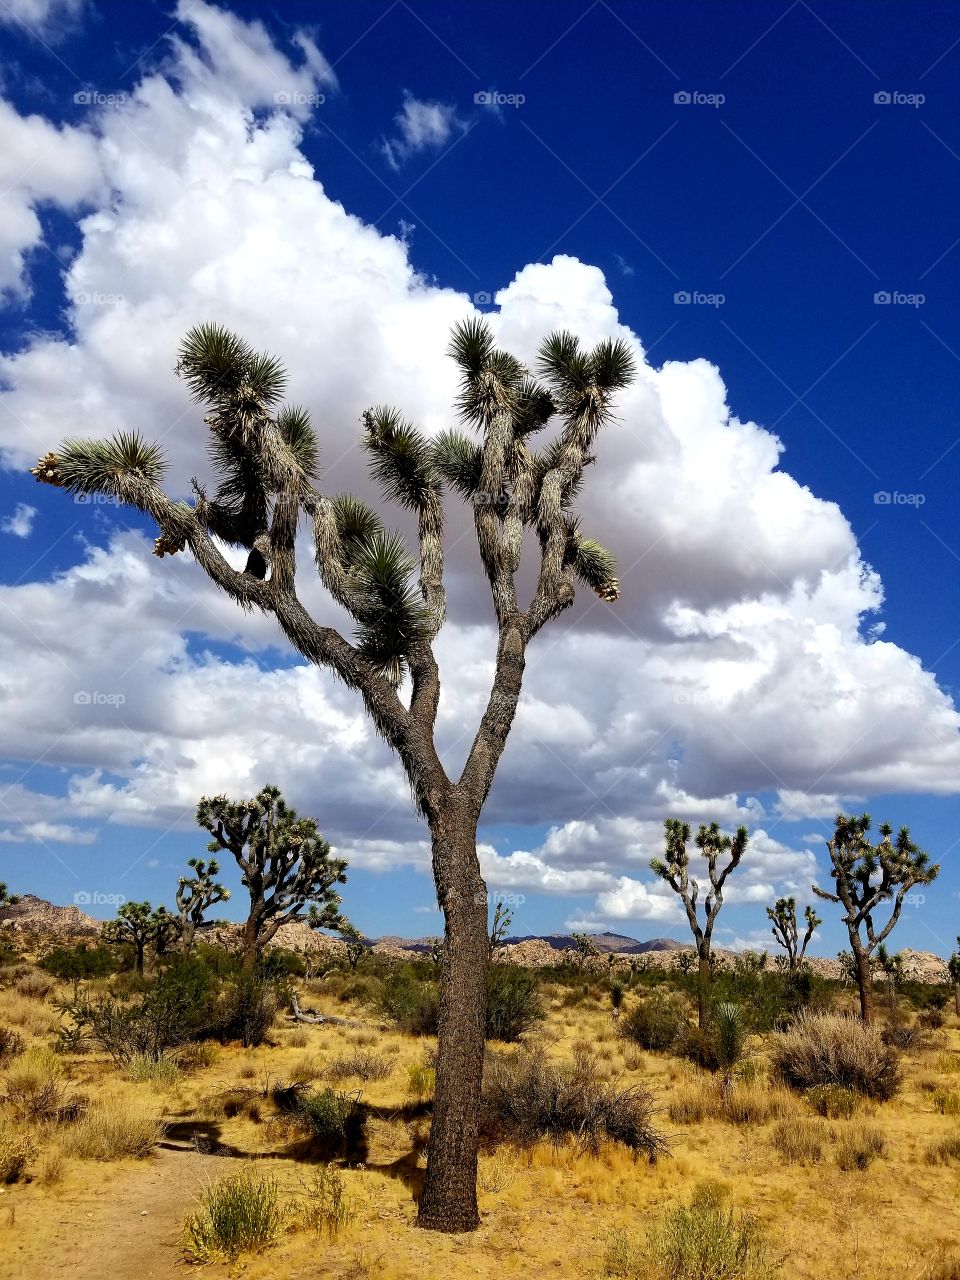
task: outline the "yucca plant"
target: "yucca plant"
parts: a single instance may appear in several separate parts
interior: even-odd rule
[[[573,603],[577,581],[612,603],[620,589],[614,557],[582,532],[574,505],[599,433],[612,419],[615,395],[634,378],[634,359],[623,341],[605,341],[586,351],[572,334],[554,334],[541,345],[535,378],[514,356],[497,348],[485,319],[475,318],[455,326],[449,350],[461,373],[458,408],[463,427],[431,439],[389,405],[370,408],[361,419],[362,444],[384,499],[412,512],[417,525],[414,551],[358,496],[323,494],[319,479],[319,447],[306,410],[282,405],[287,375],[277,358],[255,352],[244,339],[213,323],[195,327],[182,343],[178,372],[206,414],[213,489],[194,481],[192,503],[174,501],[161,487],[166,465],[159,449],[129,432],[101,442],[70,438],[33,468],[37,479],[75,493],[105,493],[155,519],[158,557],[189,551],[213,582],[245,609],[273,614],[292,647],[310,662],[328,669],[359,693],[375,727],[399,757],[431,834],[436,893],[445,918],[437,1081],[426,1176],[417,1219],[422,1226],[459,1231],[477,1227],[476,1175],[488,941],[487,894],[476,851],[477,825],[516,713],[529,646],[544,627]],[[492,686],[462,773],[449,778],[434,741],[441,680],[432,645],[445,617],[443,533],[445,484],[471,507],[480,557],[491,595],[498,638]],[[354,621],[352,640],[312,617],[299,597],[295,580],[297,537],[302,521],[307,526],[321,583]],[[524,537],[530,534],[540,559],[531,598],[522,604],[517,582]],[[245,549],[245,569],[234,570],[217,543]],[[553,420],[556,437],[538,450],[532,441]]]

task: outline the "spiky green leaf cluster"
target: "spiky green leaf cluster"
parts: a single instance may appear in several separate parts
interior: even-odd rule
[[[148,443],[136,432],[120,431],[108,440],[93,440],[70,438],[64,441],[57,454],[57,483],[69,492],[83,494],[104,493],[124,497],[124,482],[140,478],[152,485],[160,482],[168,465],[158,445]]]
[[[395,410],[386,406],[379,406],[363,414],[364,442],[370,471],[386,498],[412,510],[419,510],[442,496],[439,478],[433,466],[431,449],[427,439]]]
[[[449,430],[437,435],[430,447],[432,465],[450,486],[468,500],[472,500],[480,485],[482,462],[482,448],[460,432]]]

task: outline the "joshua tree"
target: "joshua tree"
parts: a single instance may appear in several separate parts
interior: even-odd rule
[[[948,962],[948,970],[950,978],[954,988],[955,1012],[958,1018],[960,1018],[960,936],[958,936],[957,941],[958,950],[951,955]]]
[[[887,984],[888,1008],[892,1018],[896,1013],[896,986],[904,980],[904,970],[903,959],[899,953],[890,953],[882,942],[876,949],[876,965],[885,977]]]
[[[587,934],[574,932],[572,936],[574,947],[574,959],[578,972],[582,971],[587,961],[599,955],[599,950]]]
[[[814,932],[822,923],[811,905],[807,905],[804,912],[806,927],[802,940],[800,941],[796,909],[796,899],[792,897],[780,897],[772,908],[767,908],[767,915],[772,923],[772,932],[778,944],[785,948],[787,955],[787,967],[789,972],[793,972],[802,966],[806,950]]]
[[[908,827],[901,827],[895,843],[891,841],[892,827],[885,823],[879,828],[881,840],[875,845],[868,838],[871,816],[849,817],[841,814],[836,817],[835,835],[827,844],[836,891],[832,893],[813,885],[813,891],[820,898],[842,906],[849,937],[863,1021],[870,1022],[872,1014],[872,989],[871,956],[889,935],[899,919],[905,896],[914,885],[932,883],[941,867],[929,863],[929,856],[910,839]],[[884,902],[891,902],[890,914],[885,925],[877,930],[873,913]]]
[[[208,862],[198,858],[191,858],[187,863],[194,872],[192,877],[180,877],[176,894],[176,903],[179,914],[179,925],[181,945],[184,952],[189,951],[194,943],[197,928],[203,923],[205,914],[214,904],[230,899],[230,890],[215,881],[221,867],[215,858]]]
[[[612,1019],[616,1023],[619,1019],[624,996],[624,987],[621,981],[614,979],[611,983],[610,990]]]
[[[144,971],[144,959],[147,946],[153,940],[156,922],[150,902],[125,902],[119,907],[116,919],[107,923],[102,932],[103,941],[113,944],[131,944],[135,952],[135,970],[141,976]]]
[[[705,1028],[709,1019],[709,995],[711,976],[711,948],[714,925],[723,903],[723,888],[729,875],[739,864],[748,845],[747,827],[739,827],[734,838],[723,834],[715,821],[708,827],[702,823],[695,838],[695,843],[706,863],[710,886],[703,903],[705,921],[701,924],[698,915],[699,883],[690,877],[688,845],[691,833],[690,825],[678,819],[666,819],[665,824],[665,859],[655,858],[650,863],[651,869],[665,881],[682,900],[695,943],[698,960],[698,1021],[701,1028]],[[720,858],[727,856],[727,862],[721,867]]]
[[[196,821],[213,835],[208,852],[227,851],[236,859],[251,901],[243,936],[243,967],[251,972],[262,950],[282,925],[308,919],[311,927],[343,928],[344,919],[339,912],[340,899],[331,886],[345,882],[346,862],[331,857],[331,847],[319,833],[315,819],[301,818],[285,803],[278,788],[267,785],[251,800],[233,802],[222,796],[200,798]]]
[[[399,757],[431,834],[434,880],[447,940],[442,976],[436,1088],[419,1225],[456,1232],[477,1227],[476,1176],[488,956],[487,898],[476,850],[477,825],[516,713],[529,645],[546,625],[573,604],[577,578],[607,603],[620,595],[614,559],[601,545],[583,536],[574,507],[597,435],[611,419],[615,394],[633,379],[634,363],[625,343],[605,341],[586,352],[570,334],[553,335],[540,346],[538,384],[516,358],[497,349],[485,321],[476,318],[454,328],[450,351],[461,372],[460,418],[480,439],[451,429],[431,441],[390,407],[364,413],[362,441],[383,497],[413,512],[420,554],[412,558],[402,537],[387,531],[376,513],[356,497],[327,497],[317,488],[318,445],[305,410],[280,406],[286,378],[279,360],[254,352],[242,339],[214,325],[193,329],[182,345],[178,371],[206,412],[218,485],[211,496],[195,481],[193,505],[173,501],[160,487],[166,465],[160,449],[127,432],[103,442],[69,439],[32,469],[38,479],[74,493],[105,493],[148,514],[159,525],[158,556],[189,550],[209,577],[243,607],[273,614],[292,646],[310,662],[329,669],[361,696],[374,726]],[[471,505],[481,561],[489,584],[498,635],[492,687],[460,779],[449,778],[436,750],[435,729],[441,680],[432,645],[445,617],[442,534],[444,481]],[[295,539],[302,515],[311,531],[320,581],[357,624],[353,642],[311,617],[296,592]],[[526,529],[532,530],[539,554],[532,599],[523,607],[516,580]],[[247,550],[246,569],[233,570],[217,541]],[[552,418],[559,421],[556,437],[536,452],[529,442]]]
[[[367,948],[359,931],[351,926],[340,929],[341,936],[345,944],[347,961],[351,970],[356,970],[360,962],[366,953]]]
[[[490,927],[488,941],[489,945],[488,954],[491,961],[493,960],[496,952],[504,943],[509,934],[512,921],[512,913],[502,901],[498,901],[495,907],[493,918]]]
[[[0,907],[16,905],[19,901],[19,897],[15,895],[10,895],[6,884],[0,881]]]
[[[181,937],[181,922],[179,916],[173,915],[166,907],[161,905],[152,914],[150,918],[151,938],[156,956],[166,955],[170,948]]]

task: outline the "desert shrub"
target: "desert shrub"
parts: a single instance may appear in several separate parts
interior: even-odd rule
[[[25,1178],[28,1165],[36,1154],[36,1145],[27,1133],[21,1128],[10,1126],[0,1123],[0,1185],[11,1185]]]
[[[715,1092],[705,1079],[681,1085],[671,1096],[668,1105],[668,1116],[673,1123],[688,1125],[699,1124],[714,1113]]]
[[[653,1105],[650,1093],[643,1086],[619,1087],[600,1080],[595,1061],[583,1056],[570,1065],[550,1062],[539,1052],[522,1051],[494,1060],[485,1075],[481,1109],[481,1129],[488,1140],[506,1139],[525,1146],[546,1138],[556,1143],[571,1136],[586,1150],[596,1151],[604,1139],[618,1141],[652,1161],[668,1151],[666,1141],[652,1123]]]
[[[24,1052],[26,1046],[23,1037],[13,1030],[0,1025],[0,1065],[7,1063],[10,1059],[16,1057]]]
[[[48,974],[35,970],[30,970],[16,981],[15,988],[18,993],[28,998],[43,1001],[49,996],[55,985],[54,981]]]
[[[935,1109],[939,1114],[953,1116],[960,1115],[960,1094],[949,1089],[938,1088],[933,1091],[932,1100]]]
[[[940,1139],[928,1145],[924,1152],[923,1160],[927,1163],[933,1165],[953,1164],[960,1161],[960,1131]]]
[[[131,1102],[118,1098],[90,1109],[66,1135],[64,1145],[66,1154],[85,1159],[109,1161],[127,1157],[144,1158],[151,1154],[164,1135],[165,1127],[154,1114]]]
[[[650,1253],[657,1269],[656,1274],[667,1280],[750,1280],[776,1274],[769,1262],[765,1235],[759,1222],[751,1215],[738,1213],[729,1203],[729,1192],[716,1182],[703,1182],[695,1189],[690,1204],[668,1211],[650,1239]]]
[[[56,1145],[47,1149],[42,1156],[38,1173],[39,1182],[45,1187],[51,1187],[59,1184],[63,1179],[65,1160],[63,1151],[60,1146]]]
[[[850,1119],[861,1107],[861,1097],[851,1089],[843,1086],[826,1084],[807,1089],[805,1096],[810,1105],[817,1114],[828,1119]]]
[[[772,1143],[781,1156],[789,1163],[805,1165],[819,1163],[823,1156],[824,1133],[820,1124],[812,1119],[800,1117],[781,1121],[775,1127],[771,1136]]]
[[[183,1080],[183,1072],[179,1064],[171,1059],[162,1057],[156,1060],[147,1056],[133,1056],[126,1066],[125,1075],[128,1080],[137,1083],[148,1083],[157,1089],[167,1089],[176,1087]]]
[[[678,1051],[689,1060],[705,1070],[715,1072],[721,1070],[721,1062],[716,1039],[709,1023],[706,1027],[688,1026],[677,1046]]]
[[[924,1010],[918,1015],[917,1023],[920,1028],[925,1031],[937,1031],[943,1028],[945,1020],[945,1016],[942,1008],[935,1008],[931,1007]]]
[[[439,990],[436,981],[420,977],[411,966],[404,965],[397,968],[384,983],[380,996],[380,1011],[407,1035],[436,1035],[439,1016]]]
[[[658,991],[633,1005],[620,1017],[619,1032],[626,1039],[649,1051],[667,1052],[675,1047],[687,1028],[687,1015],[685,1005],[681,998],[667,991]]]
[[[407,1091],[420,1100],[432,1096],[435,1088],[435,1067],[429,1063],[410,1064],[407,1068]]]
[[[796,1104],[790,1094],[782,1088],[767,1087],[755,1081],[750,1082],[736,1080],[731,1083],[724,1082],[715,1092],[718,1102],[718,1118],[740,1125],[756,1124],[761,1125],[791,1114],[796,1108]]]
[[[295,1090],[293,1109],[297,1118],[322,1152],[331,1155],[351,1149],[363,1141],[366,1129],[366,1116],[356,1096],[326,1088],[322,1090]]]
[[[525,1033],[533,1029],[544,1017],[537,976],[532,971],[509,965],[492,965],[488,970],[487,981],[486,1038],[514,1043]]]
[[[324,1077],[336,1082],[352,1078],[357,1078],[367,1081],[384,1079],[390,1076],[396,1064],[396,1059],[386,1054],[369,1051],[357,1050],[351,1054],[333,1059],[322,1071]]]
[[[296,1027],[288,1034],[286,1042],[289,1047],[296,1048],[306,1048],[309,1042],[309,1038],[306,1029],[302,1027]]]
[[[336,1239],[344,1228],[357,1218],[357,1209],[353,1199],[347,1194],[341,1172],[332,1164],[323,1164],[315,1172],[310,1182],[303,1184],[304,1218],[306,1225],[319,1235],[324,1234],[331,1240]]]
[[[258,972],[251,973],[239,972],[225,990],[221,1003],[218,1030],[221,1039],[239,1039],[245,1048],[260,1046],[264,1042],[276,1016],[278,1005],[278,994],[274,981]]]
[[[858,1124],[845,1129],[839,1138],[836,1151],[836,1160],[840,1168],[846,1171],[861,1171],[866,1169],[874,1159],[885,1154],[886,1142],[880,1129],[872,1125]]]
[[[175,1062],[185,1071],[198,1070],[212,1066],[219,1060],[220,1050],[217,1045],[208,1041],[201,1042],[189,1042],[178,1047],[175,1052]]]
[[[235,1261],[242,1253],[259,1251],[269,1246],[278,1238],[284,1223],[285,1213],[279,1187],[275,1179],[246,1167],[241,1172],[227,1177],[207,1188],[202,1195],[198,1211],[187,1219],[185,1230],[188,1247],[193,1256],[202,1261],[219,1255]]]
[[[879,1100],[887,1100],[895,1095],[900,1085],[899,1053],[885,1042],[876,1028],[857,1019],[828,1014],[802,1014],[790,1029],[775,1036],[771,1054],[771,1063],[775,1072],[792,1088],[804,1090],[820,1085],[838,1085]]]
[[[32,1047],[10,1063],[3,1080],[3,1099],[14,1116],[20,1121],[37,1123],[72,1120],[81,1112],[83,1104],[81,1100],[70,1097],[64,1079],[63,1064],[55,1054],[43,1048]]]
[[[261,977],[269,981],[292,977],[304,977],[306,973],[306,966],[304,958],[300,953],[288,949],[277,947],[272,947],[258,957],[257,970]]]
[[[884,1043],[901,1051],[922,1049],[929,1037],[919,1018],[913,1023],[902,1021],[890,1022],[881,1032]]]
[[[121,953],[123,949],[101,945],[92,948],[85,943],[80,943],[73,947],[57,947],[48,952],[40,962],[40,967],[53,977],[68,981],[107,977],[122,969],[130,968],[129,956]]]

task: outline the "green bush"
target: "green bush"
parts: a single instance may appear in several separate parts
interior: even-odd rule
[[[828,1119],[850,1119],[857,1111],[861,1104],[860,1096],[849,1088],[829,1084],[816,1086],[807,1090],[805,1095],[810,1105],[817,1114]]]
[[[66,981],[75,981],[109,976],[130,966],[129,956],[122,954],[122,948],[99,945],[93,948],[84,943],[80,943],[73,947],[60,947],[52,949],[40,962],[40,967],[53,976]]]
[[[330,1156],[354,1149],[365,1140],[366,1116],[356,1096],[328,1088],[323,1090],[292,1089],[295,1114],[324,1155]]]
[[[739,1005],[731,1002],[721,1002],[714,1007],[711,1015],[710,1026],[719,1068],[727,1073],[740,1061],[744,1054],[747,1032],[746,1020]]]
[[[239,1039],[245,1048],[260,1046],[264,1042],[276,1016],[278,1005],[278,995],[275,981],[259,972],[249,973],[241,970],[225,988],[221,1002],[217,1030],[220,1038],[226,1040]]]
[[[585,1150],[596,1151],[603,1140],[619,1141],[653,1162],[668,1151],[666,1141],[652,1124],[653,1106],[651,1094],[641,1086],[619,1088],[602,1081],[593,1060],[584,1056],[571,1064],[550,1063],[542,1054],[522,1050],[505,1057],[494,1058],[485,1072],[481,1109],[481,1130],[488,1141],[507,1140],[526,1146],[544,1138],[556,1142],[572,1136]]]
[[[336,1167],[330,1164],[323,1164],[316,1170],[310,1182],[303,1185],[306,1224],[318,1234],[326,1234],[330,1240],[336,1239],[344,1227],[350,1224],[358,1214],[352,1198],[346,1193],[342,1175]]]
[[[658,991],[633,1005],[622,1015],[619,1024],[620,1035],[646,1050],[664,1052],[674,1049],[683,1037],[688,1025],[686,1007],[681,997],[666,991]]]
[[[544,1019],[544,1012],[540,996],[537,976],[531,971],[516,966],[492,965],[487,973],[486,1039],[514,1042]]]
[[[729,1204],[729,1193],[722,1185],[712,1182],[703,1182],[695,1189],[689,1207],[682,1206],[667,1212],[650,1239],[650,1253],[657,1269],[655,1274],[669,1280],[754,1280],[776,1274],[768,1259],[768,1249],[762,1227],[752,1215],[737,1213]]]
[[[380,1009],[401,1031],[411,1035],[434,1035],[437,1031],[439,1015],[439,989],[436,981],[420,977],[412,966],[404,965],[399,967],[387,978],[380,997]]]
[[[251,1169],[244,1169],[239,1173],[228,1177],[208,1188],[203,1194],[198,1212],[188,1218],[185,1229],[189,1249],[195,1258],[202,1261],[219,1255],[234,1261],[243,1253],[260,1251],[274,1242],[282,1230],[285,1214],[278,1184],[274,1178],[260,1174]]]

